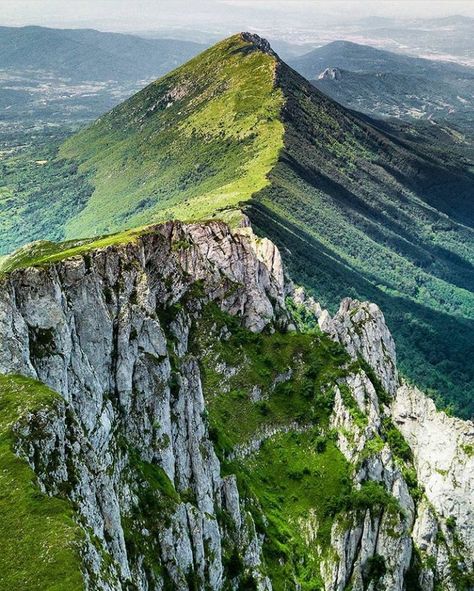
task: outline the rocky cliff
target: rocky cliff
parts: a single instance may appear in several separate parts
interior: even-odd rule
[[[341,407],[335,414],[341,448],[351,461],[361,467],[354,472],[360,481],[368,479],[383,482],[385,488],[397,499],[401,511],[396,524],[384,514],[378,523],[368,519],[360,529],[360,522],[353,532],[346,530],[335,539],[341,547],[339,555],[349,552],[349,564],[353,566],[356,547],[361,555],[361,580],[368,556],[384,556],[383,583],[387,589],[470,589],[474,586],[473,569],[473,524],[474,424],[450,417],[436,410],[434,403],[417,389],[397,378],[394,344],[380,311],[376,305],[345,300],[334,319],[322,314],[319,320],[321,328],[343,344],[352,357],[360,355],[369,366],[365,369],[375,389],[365,388],[365,402],[358,383],[353,385],[353,391],[369,422],[362,434]],[[328,586],[329,589],[344,589],[347,579],[342,586]],[[366,452],[368,448],[372,450],[368,457]]]
[[[402,382],[397,374],[394,344],[378,306],[345,299],[334,319],[285,279],[279,253],[271,241],[258,239],[247,225],[232,231],[224,223],[186,224],[171,222],[154,228],[127,243],[101,248],[50,264],[11,271],[0,279],[0,373],[25,376],[34,391],[41,382],[60,395],[25,411],[9,422],[14,453],[29,465],[45,498],[59,498],[70,504],[77,533],[76,550],[83,578],[78,587],[92,590],[231,589],[419,590],[473,589],[474,425],[440,414],[422,393]]]

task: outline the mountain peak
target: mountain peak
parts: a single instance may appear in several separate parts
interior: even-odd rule
[[[240,37],[244,42],[250,43],[257,49],[262,52],[277,58],[277,55],[272,48],[268,40],[259,36],[258,34],[247,32],[241,32]]]

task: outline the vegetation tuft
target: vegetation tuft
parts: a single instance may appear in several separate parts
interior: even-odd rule
[[[24,459],[18,458],[13,451],[15,440],[12,427],[31,413],[50,408],[57,402],[58,396],[43,385],[28,378],[17,376],[0,376],[0,588],[7,590],[19,589],[26,591],[82,591],[84,587],[80,566],[81,560],[79,552],[82,536],[73,518],[73,510],[70,503],[65,500],[43,494],[38,487],[35,475]]]

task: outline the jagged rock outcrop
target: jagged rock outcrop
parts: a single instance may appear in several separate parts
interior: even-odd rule
[[[375,372],[383,387],[390,396],[395,394],[398,382],[396,363],[395,343],[386,325],[383,314],[376,304],[366,302],[362,303],[347,298],[342,301],[338,313],[331,319],[326,310],[319,316],[319,327],[343,345],[353,359],[360,355]]]
[[[347,299],[333,318],[301,290],[285,280],[279,251],[269,240],[256,238],[246,219],[234,232],[225,223],[185,224],[173,221],[150,229],[133,241],[93,251],[49,265],[16,270],[0,278],[0,373],[19,373],[40,380],[61,394],[62,400],[49,409],[31,415],[14,426],[17,453],[29,462],[43,491],[72,500],[87,542],[82,551],[85,585],[90,590],[272,589],[271,560],[285,566],[285,553],[263,550],[272,531],[257,493],[239,489],[239,476],[229,472],[229,462],[251,458],[283,435],[299,436],[317,428],[323,450],[329,436],[334,440],[351,484],[352,496],[333,509],[328,548],[318,548],[318,519],[312,510],[299,521],[309,553],[316,555],[313,574],[327,591],[405,590],[472,589],[474,542],[474,425],[441,414],[421,392],[401,382],[397,373],[394,343],[378,306]],[[265,390],[248,379],[236,395],[266,415],[273,391],[292,396],[293,380],[302,375],[307,407],[304,416],[258,428],[242,444],[222,453],[221,444],[210,431],[201,356],[207,353],[196,346],[196,324],[211,303],[240,322],[249,335],[296,330],[285,301],[287,297],[319,322],[319,326],[337,345],[343,364],[331,383],[317,385],[325,393],[332,392],[327,425],[314,424],[307,375],[317,379],[321,361],[307,374],[297,347],[293,367],[282,367]],[[231,396],[228,380],[238,374],[237,357],[225,363],[216,358],[213,368],[217,396]],[[213,319],[209,326],[217,341],[230,339],[228,329],[217,329]],[[295,573],[284,582],[291,588],[300,589]],[[293,483],[306,474],[290,473]],[[282,349],[282,341],[271,346]]]
[[[454,418],[436,410],[434,403],[415,387],[402,384],[392,405],[393,420],[411,447],[419,481],[423,484],[425,498],[419,509],[414,530],[414,539],[420,549],[428,555],[436,558],[439,575],[448,589],[469,588],[474,584],[472,575],[474,563],[474,423]],[[451,572],[455,569],[457,580],[452,580]]]
[[[189,353],[188,338],[192,320],[179,303],[190,298],[197,311],[204,301],[216,301],[223,310],[241,318],[244,326],[256,332],[271,324],[288,323],[284,308],[282,265],[277,249],[266,240],[257,240],[247,226],[232,233],[224,223],[214,222],[200,225],[164,224],[135,242],[98,251],[43,268],[26,268],[3,278],[0,299],[0,372],[20,373],[40,380],[61,394],[65,402],[51,417],[34,417],[19,429],[19,451],[30,460],[43,489],[53,494],[70,484],[69,496],[76,504],[90,539],[85,559],[86,576],[91,588],[120,590],[131,580],[139,590],[160,588],[161,582],[142,568],[140,556],[131,556],[124,525],[140,504],[140,478],[135,464],[144,463],[160,467],[179,492],[194,496],[194,503],[170,500],[168,524],[158,529],[159,552],[151,541],[150,526],[142,514],[134,526],[138,546],[149,547],[175,589],[188,589],[190,576],[212,590],[223,587],[223,536],[215,512],[228,509],[235,518],[238,506],[242,514],[234,523],[234,539],[249,570],[259,566],[259,542],[244,509],[239,506],[239,495],[233,479],[221,479],[219,463],[208,437],[200,373],[196,359]],[[113,561],[109,565],[92,541],[97,540]],[[171,310],[176,314],[168,324],[162,317]],[[260,588],[269,586],[262,578]]]
[[[417,389],[399,381],[396,369],[394,342],[377,305],[345,299],[334,319],[325,311],[318,317],[321,328],[343,345],[352,357],[362,356],[374,372],[389,397],[382,402],[367,377],[355,376],[351,388],[358,406],[369,420],[364,429],[358,428],[338,392],[333,423],[339,431],[340,447],[350,461],[360,466],[355,478],[381,481],[398,501],[403,513],[395,532],[393,526],[368,520],[352,529],[338,530],[333,542],[347,563],[357,568],[357,552],[384,557],[387,571],[382,580],[387,589],[406,589],[407,572],[412,577],[409,581],[423,591],[432,591],[440,586],[450,590],[474,588],[474,423],[450,417],[436,409],[434,402]],[[409,445],[410,453],[401,458],[387,444],[369,458],[361,459],[368,443],[383,434],[383,424],[392,420]],[[339,564],[327,589],[344,589],[348,582],[347,571]],[[403,458],[416,469],[417,491],[410,490],[408,484],[414,484]],[[358,582],[353,580],[353,589],[364,589],[362,569]]]
[[[243,40],[247,42],[252,44],[253,47],[264,53],[266,53],[275,57],[278,57],[276,53],[273,50],[269,42],[265,39],[256,34],[248,32],[242,32],[240,35]]]
[[[369,510],[353,515],[343,526],[336,521],[333,527],[332,544],[339,559],[324,564],[325,590],[330,591],[343,591],[350,585],[354,591],[368,589],[405,589],[405,575],[409,569],[412,555],[411,531],[415,516],[415,504],[398,462],[386,440],[384,401],[376,390],[377,384],[389,396],[394,394],[398,380],[395,361],[395,350],[393,341],[380,310],[376,305],[347,299],[342,302],[338,312],[332,319],[325,310],[319,317],[320,327],[335,340],[341,343],[353,359],[362,358],[375,375],[376,385],[363,370],[349,376],[336,392],[335,403],[332,418],[332,426],[338,433],[338,444],[348,461],[355,466],[353,476],[357,484],[369,481],[379,484],[395,501],[394,505],[386,507],[375,514]],[[343,386],[350,392],[361,414],[357,415],[341,392]],[[371,572],[369,566],[378,564],[381,570]]]
[[[342,73],[340,69],[335,67],[331,67],[333,68],[327,68],[322,72],[319,74],[318,79],[321,80],[341,80],[342,78]]]

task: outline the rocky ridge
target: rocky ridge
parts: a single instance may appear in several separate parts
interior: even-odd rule
[[[47,266],[17,270],[0,279],[0,372],[21,374],[42,381],[61,395],[61,400],[51,408],[23,418],[14,426],[17,453],[35,470],[41,490],[72,500],[85,540],[81,551],[85,587],[92,590],[231,589],[278,589],[265,552],[267,515],[261,515],[262,526],[256,523],[259,502],[239,488],[239,474],[230,473],[210,428],[201,354],[195,344],[196,324],[212,303],[252,334],[293,332],[292,305],[318,320],[321,330],[347,351],[346,369],[334,385],[328,428],[349,467],[353,490],[364,502],[336,512],[330,534],[330,552],[317,549],[319,523],[310,512],[300,523],[309,551],[317,553],[317,574],[326,591],[391,589],[452,590],[473,588],[473,455],[474,426],[436,411],[432,402],[397,376],[394,344],[380,309],[375,305],[345,299],[334,318],[285,279],[278,249],[269,240],[257,238],[246,222],[234,231],[219,221],[202,224],[165,223],[130,243],[97,250]],[[246,447],[235,448],[234,455],[251,456],[274,441],[276,434],[306,428],[288,421],[283,427],[269,426],[254,434]],[[252,387],[247,396],[264,410],[265,398]],[[276,377],[270,391],[280,382],[292,385],[290,371]],[[216,365],[224,397],[225,373],[234,370]],[[224,328],[215,338],[227,340],[231,329]],[[285,583],[301,588],[296,576]]]
[[[415,564],[419,564],[415,588],[430,590],[441,588],[453,590],[473,588],[472,501],[474,461],[472,450],[474,431],[472,422],[451,418],[436,409],[434,403],[420,391],[404,382],[397,375],[394,343],[384,321],[383,315],[377,305],[345,299],[333,320],[324,313],[319,320],[321,328],[343,344],[352,357],[361,355],[375,373],[389,399],[377,397],[373,380],[353,380],[352,390],[359,405],[369,419],[365,432],[361,432],[337,397],[334,417],[335,425],[339,430],[339,445],[350,461],[361,466],[355,477],[361,481],[368,479],[382,482],[400,504],[403,517],[396,525],[387,513],[378,521],[366,520],[361,528],[360,524],[335,536],[334,545],[340,548],[339,556],[347,555],[342,564],[357,565],[357,547],[360,553],[360,586],[362,590],[367,556],[384,555],[386,572],[382,578],[388,589],[408,589],[406,577]],[[387,429],[387,424],[396,426],[408,446],[404,451],[398,443],[381,447],[380,452],[360,462],[368,445]],[[326,589],[345,589],[347,575],[342,585],[334,584]],[[416,473],[416,489],[409,468],[412,464]],[[340,562],[336,570],[340,577],[341,567]]]

